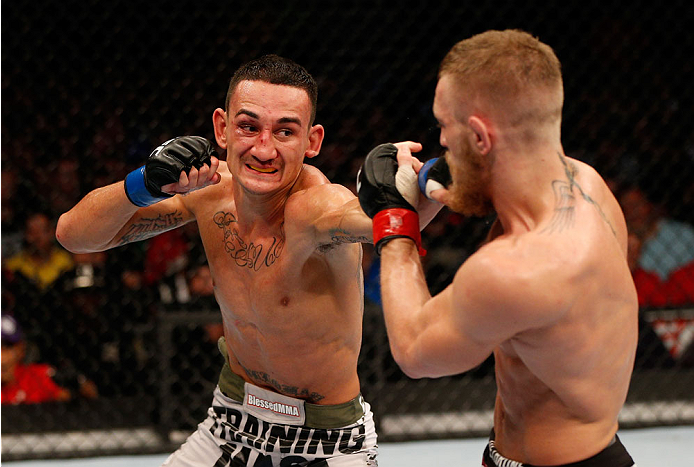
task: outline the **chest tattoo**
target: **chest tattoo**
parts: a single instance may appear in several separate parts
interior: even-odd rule
[[[284,235],[283,224],[280,227],[280,236],[272,238],[269,246],[246,241],[239,236],[238,229],[236,228],[237,220],[234,214],[228,212],[220,211],[213,215],[213,221],[223,232],[223,242],[224,248],[238,266],[245,267],[257,271],[264,267],[269,267],[278,259],[282,252],[285,241]]]

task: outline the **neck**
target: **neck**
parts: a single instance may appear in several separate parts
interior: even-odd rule
[[[289,197],[294,191],[300,176],[290,185],[276,192],[264,194],[259,194],[250,192],[237,184],[234,185],[234,196],[238,217],[245,225],[274,225],[284,219],[284,213],[286,202]]]
[[[569,181],[570,167],[560,144],[533,147],[513,152],[503,151],[495,155],[495,162],[492,168],[492,201],[505,232],[519,232],[532,230],[554,212],[556,202],[553,184],[554,180]]]

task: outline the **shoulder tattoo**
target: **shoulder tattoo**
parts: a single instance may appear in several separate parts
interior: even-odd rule
[[[263,267],[269,267],[278,259],[282,252],[285,241],[283,223],[280,227],[280,237],[273,237],[269,246],[248,242],[241,238],[235,224],[238,222],[234,214],[229,212],[219,211],[213,215],[213,221],[223,232],[223,242],[225,251],[229,254],[236,264],[241,267],[246,267],[257,271]]]
[[[578,171],[576,166],[568,161],[562,154],[558,152],[558,156],[563,165],[566,176],[566,180],[552,180],[552,186],[555,197],[555,201],[554,214],[550,223],[543,231],[549,233],[560,232],[573,227],[575,219],[576,194],[594,207],[604,221],[610,228],[615,237],[617,232],[607,218],[599,203],[592,199],[582,188],[574,178]]]

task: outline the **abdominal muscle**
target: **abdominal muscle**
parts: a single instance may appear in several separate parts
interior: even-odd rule
[[[235,300],[225,300],[217,290],[218,301],[221,305],[230,367],[232,371],[250,383],[317,404],[337,404],[349,401],[359,394],[359,382],[356,370],[361,340],[361,309],[338,304],[334,294],[321,294],[309,293],[296,288],[290,293],[285,294],[257,279],[256,286],[245,291],[245,299],[239,300],[244,294],[234,294]]]

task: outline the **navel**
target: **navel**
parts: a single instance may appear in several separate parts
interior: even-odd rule
[[[287,307],[290,301],[290,300],[288,296],[284,296],[283,298],[282,296],[281,302],[280,300],[281,305]]]

